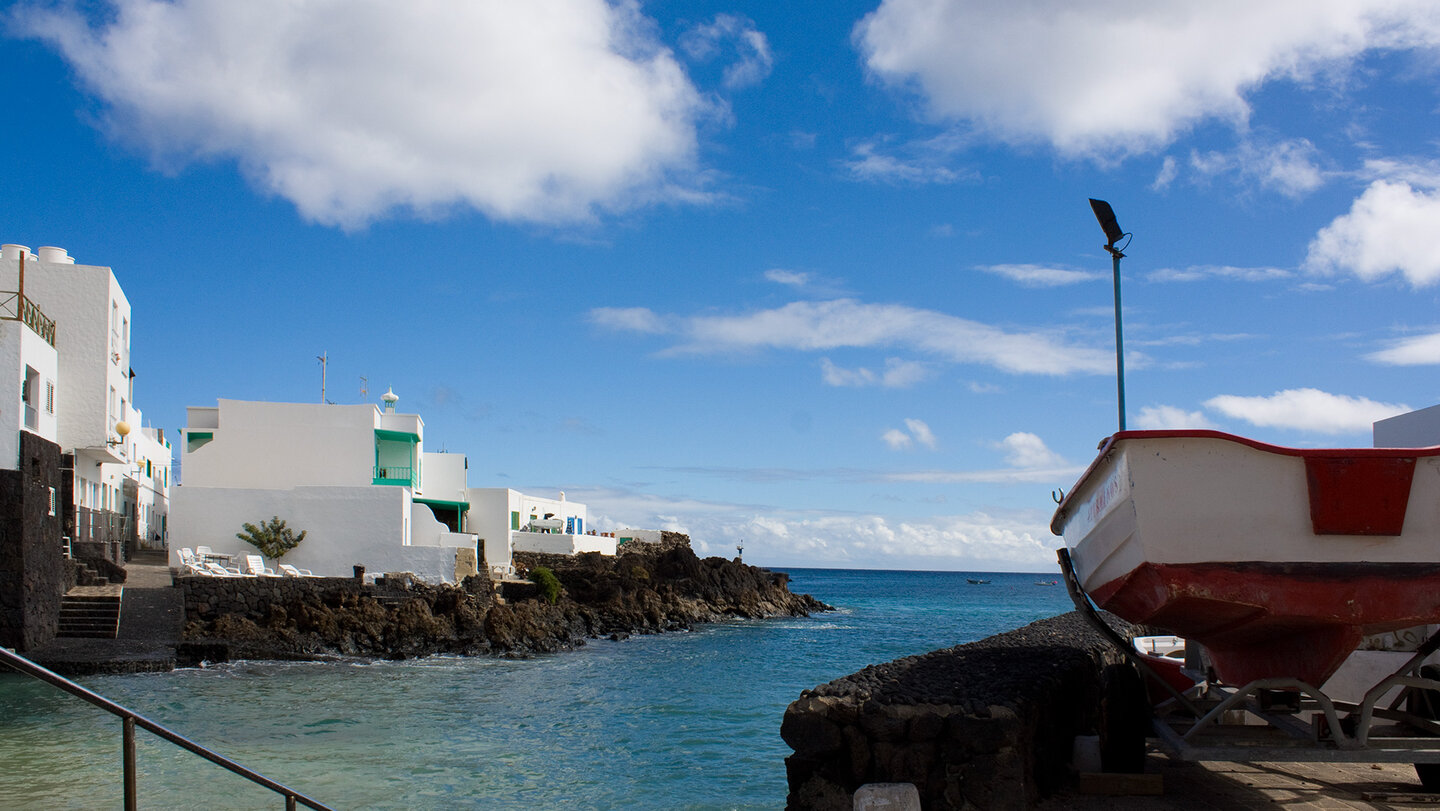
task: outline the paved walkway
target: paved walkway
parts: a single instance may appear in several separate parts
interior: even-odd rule
[[[175,645],[180,639],[183,622],[183,608],[178,590],[174,588],[166,556],[162,553],[141,552],[125,566],[127,578],[123,587],[119,630],[117,639],[60,638],[24,654],[27,658],[66,676],[106,673],[161,671],[173,669],[175,661]],[[98,588],[118,590],[118,585]]]
[[[1039,811],[1117,811],[1186,810],[1247,811],[1252,808],[1273,810],[1405,809],[1432,808],[1440,804],[1440,794],[1429,793],[1420,785],[1413,766],[1406,764],[1333,763],[1281,763],[1177,762],[1153,752],[1147,762],[1147,774],[1160,775],[1164,789],[1163,796],[1108,796],[1082,795],[1073,789],[1039,803]]]

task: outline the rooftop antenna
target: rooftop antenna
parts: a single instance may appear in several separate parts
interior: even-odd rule
[[[360,376],[361,385],[360,388],[360,393],[362,402],[366,400],[368,396],[368,379],[364,376]]]
[[[322,368],[322,388],[320,401],[322,404],[327,402],[326,393],[326,378],[328,363],[328,351],[322,353],[317,359],[320,363]]]
[[[1129,238],[1119,249],[1114,244],[1125,237],[1134,237],[1119,226],[1112,208],[1107,201],[1089,198],[1090,205],[1107,239],[1107,244],[1103,247],[1112,255],[1116,342],[1116,358],[1119,431],[1126,431],[1126,416],[1123,353],[1121,293],[1120,260],[1126,255],[1121,251],[1129,245]]]

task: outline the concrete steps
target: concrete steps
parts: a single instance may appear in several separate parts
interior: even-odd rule
[[[57,636],[71,638],[99,638],[114,639],[118,636],[123,586],[77,586],[69,591],[62,599]]]

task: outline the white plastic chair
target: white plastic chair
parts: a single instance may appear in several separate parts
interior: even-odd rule
[[[276,577],[280,576],[275,571],[266,567],[262,555],[248,554],[244,556],[245,563],[243,571],[247,574],[253,576]]]
[[[317,577],[311,570],[298,568],[289,564],[278,563],[277,566],[283,576],[290,577]]]
[[[203,563],[203,567],[211,576],[232,578],[237,577],[245,577],[246,575],[238,569],[225,567],[217,563],[208,561]]]

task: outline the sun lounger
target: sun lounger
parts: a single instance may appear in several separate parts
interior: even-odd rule
[[[264,561],[262,555],[248,554],[244,556],[244,567],[243,571],[247,574],[254,576],[276,577],[280,576],[274,570],[270,569],[264,565]]]
[[[245,577],[246,575],[238,569],[225,567],[217,563],[207,561],[203,565],[204,569],[212,576],[221,577]]]
[[[317,577],[311,570],[298,568],[289,564],[277,564],[282,576],[291,577]]]

